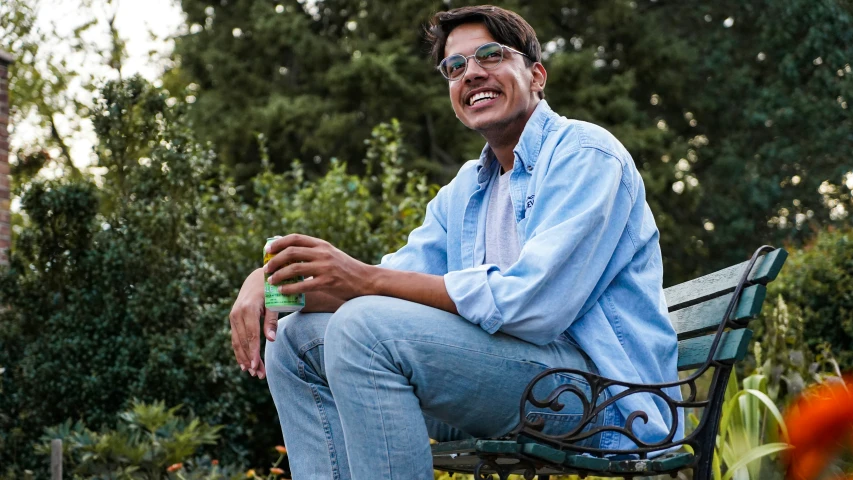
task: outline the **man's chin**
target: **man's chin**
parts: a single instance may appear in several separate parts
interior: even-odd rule
[[[491,133],[498,133],[505,129],[511,124],[513,120],[510,116],[488,115],[476,115],[469,118],[469,122],[464,122],[469,129],[476,131],[484,136]]]

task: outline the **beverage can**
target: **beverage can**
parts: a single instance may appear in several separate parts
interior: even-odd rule
[[[269,274],[265,272],[265,309],[277,312],[293,312],[302,310],[305,305],[305,294],[285,295],[279,292],[277,287],[268,283]],[[277,236],[268,238],[264,247],[264,255],[263,264],[266,265],[269,260],[275,256],[271,253],[267,253],[266,247],[273,241],[282,237]],[[303,281],[305,277],[300,276],[285,280],[280,284],[289,284]]]

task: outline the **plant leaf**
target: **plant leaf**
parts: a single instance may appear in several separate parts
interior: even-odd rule
[[[784,450],[789,449],[790,445],[783,443],[770,443],[754,448],[747,453],[735,463],[728,468],[727,472],[723,475],[722,480],[731,480],[732,476],[741,468],[753,461],[768,455]]]

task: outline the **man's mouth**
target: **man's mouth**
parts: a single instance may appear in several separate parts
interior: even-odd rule
[[[470,96],[467,101],[467,105],[471,107],[487,103],[489,103],[493,100],[499,97],[501,94],[500,92],[492,90],[484,90],[476,93]]]

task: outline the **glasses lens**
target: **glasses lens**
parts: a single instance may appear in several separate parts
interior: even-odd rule
[[[441,73],[447,78],[452,80],[460,77],[464,72],[466,64],[467,63],[465,57],[461,55],[455,54],[444,59],[441,65]]]
[[[500,44],[494,43],[488,43],[478,48],[475,53],[475,60],[484,68],[494,68],[501,63],[503,56],[503,49]]]

